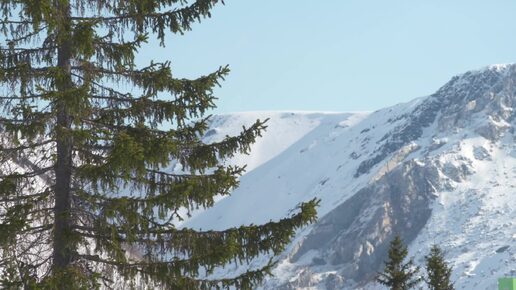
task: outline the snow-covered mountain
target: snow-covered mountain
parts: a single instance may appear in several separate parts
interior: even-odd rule
[[[266,289],[382,289],[372,281],[375,272],[381,269],[389,243],[395,234],[401,234],[417,263],[421,264],[431,245],[438,244],[446,251],[446,258],[454,267],[453,279],[457,289],[495,289],[499,277],[516,275],[516,132],[516,65],[496,65],[454,77],[433,95],[370,113],[288,113],[268,112],[221,115],[214,118],[205,140],[209,142],[234,134],[257,119],[270,118],[268,131],[253,147],[249,156],[237,156],[228,162],[238,164],[248,164],[248,172],[241,179],[240,187],[213,207],[195,216],[184,224],[189,227],[207,229],[220,229],[243,224],[262,223],[286,216],[298,203],[317,197],[321,199],[318,222],[300,231],[296,239],[281,257],[273,277],[262,287]]]

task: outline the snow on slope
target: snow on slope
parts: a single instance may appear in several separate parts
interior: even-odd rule
[[[457,153],[469,156],[473,167],[477,171],[467,181],[457,184],[457,188],[451,191],[440,193],[433,206],[433,214],[426,226],[411,246],[411,252],[415,254],[421,264],[423,257],[429,250],[432,244],[437,244],[446,249],[447,257],[451,258],[454,269],[453,279],[461,289],[497,289],[496,278],[509,276],[516,277],[516,157],[516,149],[513,138],[506,138],[497,144],[492,144],[481,138],[472,138],[461,142],[461,147]],[[474,155],[478,148],[485,148],[486,155]]]
[[[330,170],[335,171],[340,164],[339,159],[331,154],[321,154],[320,150],[327,150],[326,146],[320,144],[332,144],[333,154],[340,154],[342,147],[336,140],[342,135],[349,131],[356,131],[353,126],[365,117],[367,113],[317,114],[283,113],[279,118],[272,118],[264,138],[270,138],[271,142],[282,138],[284,132],[299,130],[299,128],[287,125],[301,118],[313,122],[316,126],[296,142],[292,142],[288,148],[280,154],[275,156],[274,152],[267,152],[266,157],[269,161],[247,173],[241,178],[241,186],[234,191],[231,196],[217,203],[216,207],[208,210],[198,217],[192,219],[187,223],[189,227],[208,229],[221,229],[242,224],[261,223],[286,216],[300,201],[311,199],[318,194],[317,187],[328,181],[325,172]],[[287,126],[280,122],[286,120]],[[242,162],[247,162],[245,155]],[[250,159],[255,151],[251,151]],[[232,117],[240,119],[239,115]],[[336,199],[341,195],[335,194]],[[268,113],[273,117],[275,113]],[[261,151],[263,156],[265,148]],[[250,211],[254,215],[249,215]]]
[[[273,158],[282,152],[318,126],[322,120],[333,113],[290,112],[244,112],[245,113],[215,115],[211,118],[209,126],[210,128],[205,134],[202,141],[209,143],[220,141],[226,136],[234,136],[239,134],[242,130],[242,126],[250,126],[258,119],[263,120],[268,119],[266,132],[251,147],[252,154],[248,155],[240,154],[229,160],[224,164],[233,165],[245,166],[248,173],[257,167]]]
[[[410,252],[420,264],[433,243],[441,244],[455,269],[453,278],[457,289],[492,289],[496,287],[496,278],[508,275],[516,276],[516,154],[514,126],[516,118],[516,65],[498,65],[457,76],[431,96],[368,114],[310,114],[262,113],[271,117],[269,141],[260,144],[258,159],[253,160],[254,150],[249,157],[231,162],[251,162],[253,169],[241,178],[241,186],[214,207],[188,221],[185,226],[206,229],[220,229],[243,224],[262,223],[284,217],[300,202],[317,197],[323,200],[319,209],[320,223],[303,230],[282,257],[274,276],[263,287],[268,289],[383,289],[369,281],[384,259],[387,244],[394,233],[399,230],[410,245]],[[236,114],[220,117],[217,129],[229,132],[236,132],[247,115]],[[288,127],[293,118],[313,125],[280,146],[272,146],[297,126]]]
[[[219,142],[227,136],[236,136],[243,130],[242,126],[249,127],[258,120],[263,120],[268,119],[266,124],[267,128],[251,147],[252,154],[242,154],[238,153],[233,157],[223,162],[224,165],[239,166],[246,166],[246,174],[250,173],[256,168],[274,158],[320,125],[327,118],[332,115],[347,116],[351,114],[345,113],[299,112],[258,112],[246,112],[231,114],[226,114],[216,115],[209,119],[209,127],[202,139],[205,143]],[[204,212],[204,209],[197,209],[189,213],[193,218]],[[182,172],[180,164],[173,164],[170,170],[178,172]],[[174,220],[175,226],[181,226],[185,221]],[[185,208],[179,212],[183,217],[187,217]],[[218,202],[226,197],[217,196],[214,201]]]

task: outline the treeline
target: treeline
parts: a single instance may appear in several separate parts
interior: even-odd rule
[[[407,248],[404,244],[400,236],[397,236],[391,241],[387,259],[383,272],[379,273],[376,280],[381,284],[387,286],[392,290],[404,290],[413,289],[424,281],[430,290],[455,290],[451,281],[452,267],[448,265],[444,258],[444,254],[440,247],[434,245],[431,249],[429,254],[425,258],[425,265],[426,275],[422,277],[420,267],[415,266],[412,257],[405,262],[408,254]]]

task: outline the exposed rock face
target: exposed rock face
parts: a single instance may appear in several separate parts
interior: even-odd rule
[[[491,157],[489,153],[485,148],[480,146],[477,146],[475,147],[473,152],[475,159],[480,160],[491,160]]]
[[[405,242],[409,243],[416,237],[431,215],[430,202],[436,191],[446,189],[443,187],[451,181],[459,181],[467,176],[470,171],[465,162],[456,168],[449,164],[443,165],[430,162],[426,164],[411,161],[405,163],[359,191],[352,197],[322,218],[303,242],[302,245],[292,258],[294,262],[309,251],[316,250],[318,254],[318,259],[335,268],[339,269],[338,274],[346,279],[361,281],[371,279],[373,274],[378,271],[385,258],[389,243],[396,234],[401,235]],[[439,173],[445,166],[449,169],[450,177]]]

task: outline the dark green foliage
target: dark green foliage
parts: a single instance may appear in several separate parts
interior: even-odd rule
[[[452,268],[447,264],[444,258],[444,254],[440,248],[435,244],[431,249],[429,255],[425,257],[426,263],[426,269],[427,273],[426,282],[430,290],[454,290],[453,284],[451,281]]]
[[[212,206],[216,195],[228,195],[237,185],[244,168],[223,166],[221,161],[239,153],[246,153],[265,128],[265,122],[259,120],[236,136],[229,136],[219,142],[204,145],[201,139],[208,126],[207,112],[215,107],[213,90],[229,72],[228,67],[221,67],[212,73],[195,79],[178,78],[173,75],[170,62],[154,63],[138,68],[134,59],[143,44],[151,37],[156,37],[163,45],[166,34],[183,33],[191,29],[191,24],[210,16],[210,11],[219,0],[118,0],[110,1],[76,0],[0,1],[0,82],[3,90],[0,94],[0,288],[89,289],[113,285],[114,281],[125,281],[124,287],[130,287],[140,280],[149,288],[160,286],[167,289],[214,289],[234,286],[240,289],[252,289],[271,271],[272,261],[260,269],[251,269],[237,277],[210,281],[203,275],[232,262],[246,263],[263,254],[281,252],[299,228],[315,220],[317,200],[301,204],[296,213],[284,219],[262,225],[251,225],[219,231],[201,231],[174,228],[173,221],[182,219],[180,211]],[[168,171],[179,164],[183,173]]]
[[[385,262],[385,266],[383,272],[378,274],[377,281],[381,284],[387,286],[392,290],[406,290],[415,288],[422,280],[418,275],[419,271],[419,267],[415,267],[411,258],[408,262],[404,262],[408,254],[407,248],[403,243],[403,242],[398,234],[391,242],[388,254],[389,259]]]

